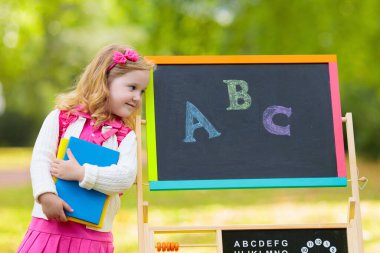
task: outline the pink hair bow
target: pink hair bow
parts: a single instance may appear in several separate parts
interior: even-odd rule
[[[131,49],[126,49],[125,53],[124,54],[119,52],[120,51],[115,51],[113,57],[114,62],[107,68],[107,72],[108,72],[114,67],[118,64],[126,64],[127,62],[127,60],[129,60],[133,62],[137,62],[139,58],[139,56],[137,52]]]

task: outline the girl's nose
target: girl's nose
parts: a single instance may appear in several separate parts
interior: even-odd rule
[[[138,102],[139,100],[140,102],[141,97],[142,96],[138,93],[137,93],[133,96],[133,100]]]

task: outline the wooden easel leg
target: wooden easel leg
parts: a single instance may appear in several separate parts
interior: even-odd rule
[[[146,253],[153,253],[155,252],[154,237],[154,231],[152,231],[148,230],[149,246],[146,248],[150,250]]]
[[[142,175],[142,154],[141,131],[141,116],[137,116],[136,119],[136,126],[135,130],[137,138],[137,176],[136,183],[137,201],[137,205],[138,239],[138,252],[141,253],[145,253],[144,250],[145,250],[144,245],[145,247],[144,238],[145,240],[144,233],[144,219],[143,214],[144,210],[143,203],[143,198]]]
[[[347,232],[348,250],[349,253],[355,253],[357,249],[357,243],[355,243],[356,231],[356,227],[352,219],[351,221],[348,225]]]
[[[356,158],[356,154],[355,147],[353,126],[352,115],[351,113],[346,113],[345,117],[346,121],[347,142],[348,148],[349,162],[351,182],[352,192],[352,200],[355,204],[354,215],[353,219],[348,222],[352,225],[352,237],[348,240],[352,240],[353,248],[352,252],[357,253],[364,253],[363,242],[362,225],[361,221],[360,198],[359,191],[358,172]]]
[[[350,197],[348,202],[347,221],[348,225],[347,230],[348,252],[350,253],[354,253],[354,249],[358,247],[354,244],[355,235],[354,237],[354,235],[356,232],[356,228],[354,223],[356,203],[353,197]]]
[[[220,229],[216,230],[216,241],[217,253],[223,253],[222,235],[222,231],[223,230]]]

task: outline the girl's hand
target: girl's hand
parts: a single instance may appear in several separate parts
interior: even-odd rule
[[[66,222],[67,220],[66,216],[64,212],[64,209],[70,212],[74,211],[73,210],[69,205],[55,194],[53,193],[45,193],[40,196],[39,197],[39,202],[41,203],[43,212],[49,220],[52,219],[62,222]]]
[[[72,153],[70,149],[69,150],[68,148],[67,153],[69,160],[66,160],[54,159],[52,165],[50,172],[51,170],[51,175],[52,175],[60,179],[82,181],[84,177],[84,169],[77,161]]]

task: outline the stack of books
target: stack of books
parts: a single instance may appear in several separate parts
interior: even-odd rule
[[[105,213],[108,204],[109,196],[95,190],[88,190],[80,187],[78,181],[69,181],[56,178],[56,187],[59,197],[63,199],[75,211],[71,212],[64,211],[68,219],[69,220],[98,228],[102,227]],[[110,149],[73,137],[69,139],[61,139],[61,141],[58,149],[57,158],[65,160],[68,160],[67,149],[70,149],[76,159],[80,165],[86,163],[102,167],[109,166],[113,164],[117,164],[119,157],[119,152],[114,150]]]

